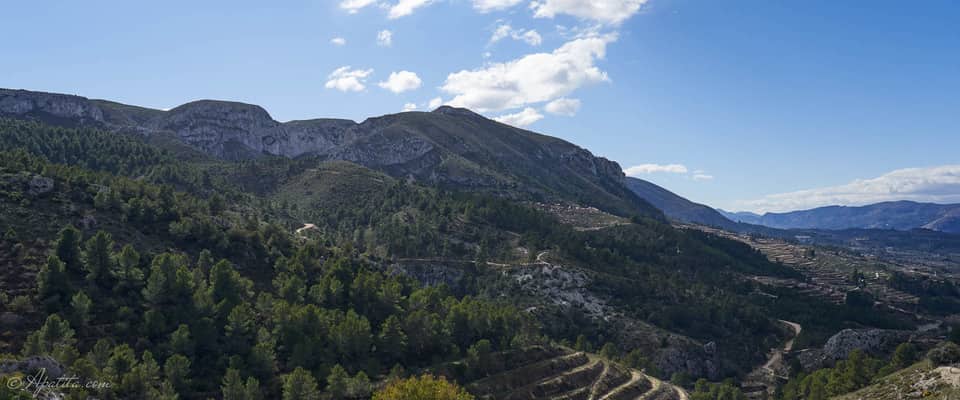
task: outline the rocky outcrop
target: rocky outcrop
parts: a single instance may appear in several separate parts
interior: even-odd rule
[[[240,103],[204,100],[185,104],[171,110],[155,121],[150,127],[158,131],[172,131],[183,141],[207,153],[220,158],[247,158],[264,152],[270,148],[266,143],[275,142],[267,139],[262,133],[279,125],[265,110],[258,106]]]
[[[20,360],[0,361],[0,374],[11,374],[17,372],[24,374],[31,374],[43,370],[45,376],[54,379],[61,377],[65,372],[65,368],[58,362],[51,357],[47,356],[34,356]]]
[[[802,366],[806,371],[832,365],[835,361],[845,359],[855,350],[860,350],[870,354],[882,354],[890,351],[899,344],[909,339],[914,332],[878,329],[844,329],[828,339],[823,348],[804,351],[798,356]]]
[[[104,119],[102,110],[86,98],[70,95],[14,90],[0,89],[0,115],[29,115],[33,116],[46,115],[65,120],[72,120],[79,124],[102,123]]]
[[[27,193],[32,196],[37,196],[48,193],[53,190],[54,186],[54,181],[52,178],[44,177],[39,175],[35,175],[30,178],[27,184]]]

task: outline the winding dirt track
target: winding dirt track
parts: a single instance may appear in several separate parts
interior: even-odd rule
[[[794,332],[792,337],[784,343],[783,348],[773,350],[767,361],[761,368],[765,370],[770,374],[775,374],[773,367],[776,364],[782,361],[783,354],[791,351],[795,340],[802,330],[802,326],[794,322],[782,320],[779,321],[789,326]]]

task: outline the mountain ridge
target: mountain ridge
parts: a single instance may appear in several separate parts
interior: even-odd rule
[[[737,223],[729,219],[721,213],[709,206],[691,201],[651,182],[633,177],[625,177],[625,184],[635,193],[662,211],[670,218],[678,220],[682,222],[695,223],[737,231]]]
[[[835,205],[788,212],[758,214],[752,213],[719,211],[729,218],[742,222],[761,225],[781,229],[817,229],[832,230],[855,229],[890,229],[904,231],[916,229],[925,229],[951,233],[960,233],[960,204],[949,204],[927,203],[904,200],[875,203],[862,206],[845,206]]]
[[[343,160],[380,170],[399,178],[410,178],[448,187],[479,189],[509,197],[518,196],[546,202],[566,201],[586,204],[625,215],[641,215],[662,219],[663,214],[623,186],[624,173],[618,164],[564,140],[502,124],[465,109],[443,106],[431,112],[409,112],[372,117],[360,122],[342,119],[324,118],[283,122],[275,121],[264,108],[252,104],[215,100],[192,101],[166,111],[71,95],[20,90],[0,89],[0,116],[37,120],[58,125],[95,127],[147,136],[169,135],[209,155],[226,160],[243,160],[265,155],[289,157],[316,156],[326,160]]]

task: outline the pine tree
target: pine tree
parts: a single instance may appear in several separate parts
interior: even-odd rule
[[[140,254],[129,244],[124,246],[120,252],[115,256],[116,262],[116,268],[113,275],[117,282],[115,291],[119,294],[129,294],[133,292],[137,292],[143,285],[144,276],[143,272],[140,268]]]
[[[244,386],[245,396],[246,400],[263,400],[263,395],[260,386],[260,382],[256,378],[248,377]]]
[[[46,320],[43,326],[37,331],[28,336],[23,351],[24,355],[52,355],[59,360],[58,354],[62,353],[61,349],[68,348],[72,349],[76,342],[74,330],[70,327],[69,323],[56,314],[51,314]]]
[[[393,362],[397,361],[402,357],[407,345],[407,337],[402,328],[400,320],[395,315],[391,315],[385,320],[381,326],[380,332],[378,336],[378,350],[387,355],[387,362]]]
[[[916,361],[917,355],[916,346],[910,343],[902,343],[897,347],[891,360],[891,364],[898,368],[904,368],[910,365]]]
[[[65,265],[66,271],[79,273],[82,269],[81,235],[80,231],[75,228],[71,225],[66,225],[59,233],[59,237],[55,246],[55,254]]]
[[[321,398],[317,383],[313,376],[306,370],[298,366],[294,371],[284,377],[282,400],[318,400]]]
[[[347,389],[346,393],[349,398],[364,398],[370,395],[371,385],[369,378],[364,371],[359,371],[355,376],[348,381]]]
[[[241,303],[244,299],[248,297],[253,283],[247,279],[242,277],[226,260],[222,260],[215,265],[211,270],[209,279],[210,283],[208,290],[208,294],[216,309],[217,314],[222,317],[221,321],[225,320],[234,307]]]
[[[240,374],[238,370],[232,368],[227,370],[222,382],[221,389],[223,400],[247,400],[247,392]]]
[[[87,327],[90,321],[92,305],[92,300],[83,291],[79,291],[71,298],[71,306],[74,324],[79,327]]]
[[[99,230],[96,234],[85,243],[85,250],[83,254],[84,266],[87,281],[96,286],[104,289],[113,287],[112,277],[113,269],[113,260],[111,256],[111,250],[113,243],[111,236],[107,233]]]
[[[174,354],[165,361],[163,369],[166,380],[179,392],[185,392],[190,382],[188,378],[190,371],[191,360],[182,354]]]
[[[468,364],[471,370],[478,374],[478,376],[482,376],[492,369],[492,357],[491,357],[493,350],[492,345],[489,340],[482,339],[478,341],[468,349]]]
[[[344,368],[339,363],[332,368],[330,373],[327,378],[327,391],[333,399],[342,399],[346,396],[348,383],[350,377]]]
[[[189,327],[185,324],[180,324],[178,328],[173,332],[171,333],[169,341],[169,347],[171,352],[191,356],[194,354],[194,343],[191,337]]]
[[[55,255],[50,255],[47,260],[47,263],[42,266],[37,276],[38,290],[39,299],[46,307],[48,312],[56,312],[60,310],[66,302],[69,297],[70,290],[68,284],[69,281],[65,269],[64,263]]]

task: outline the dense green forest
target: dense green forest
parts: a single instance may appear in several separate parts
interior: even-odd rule
[[[795,271],[773,262],[744,244],[699,232],[676,229],[659,220],[633,216],[631,223],[600,230],[578,230],[520,200],[419,185],[345,162],[327,163],[309,157],[293,160],[271,157],[239,162],[184,157],[179,148],[148,143],[137,136],[0,119],[0,220],[4,233],[0,259],[5,269],[0,309],[25,316],[18,333],[5,338],[7,351],[21,356],[50,355],[83,378],[113,382],[99,398],[275,398],[312,388],[330,398],[365,398],[383,381],[484,352],[506,351],[549,341],[568,342],[581,349],[608,348],[606,356],[637,367],[650,367],[650,349],[632,348],[616,342],[618,328],[611,322],[586,320],[581,312],[538,303],[547,311],[535,315],[521,310],[530,303],[514,283],[490,265],[526,265],[542,254],[589,274],[591,290],[637,320],[700,341],[717,343],[728,377],[746,372],[785,336],[774,320],[780,318],[802,322],[807,343],[818,343],[840,328],[854,326],[906,327],[908,322],[882,313],[864,313],[853,305],[835,305],[780,288],[776,301],[756,294],[759,288],[744,275],[797,276]],[[452,284],[428,286],[389,267],[406,259],[428,259],[443,263],[462,278]],[[696,398],[723,398],[730,385],[699,383]],[[318,227],[300,236],[292,233],[307,221]]]

